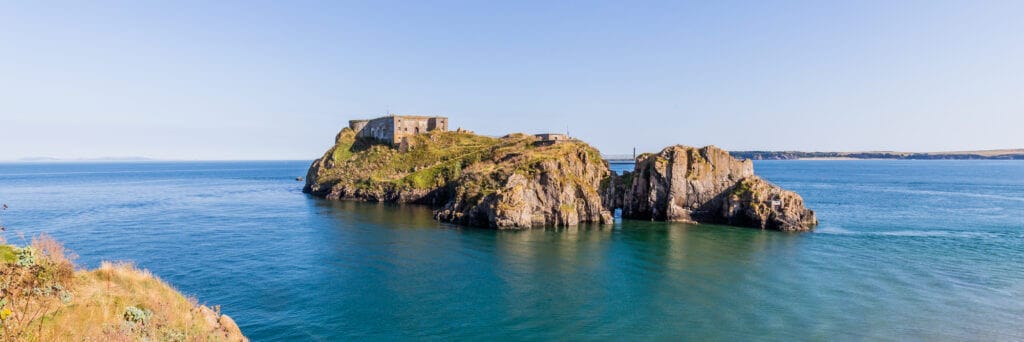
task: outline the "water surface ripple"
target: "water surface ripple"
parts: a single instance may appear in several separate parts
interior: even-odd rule
[[[93,268],[102,260],[131,260],[206,303],[221,305],[253,340],[343,340],[347,338],[416,338],[457,339],[515,336],[532,339],[637,337],[709,339],[918,340],[1022,340],[1024,331],[1024,161],[758,161],[755,170],[770,181],[801,193],[810,207],[817,211],[822,224],[814,233],[794,234],[718,226],[619,220],[615,225],[505,232],[457,227],[435,222],[425,207],[323,201],[303,195],[294,177],[304,174],[309,162],[194,162],[63,164],[0,164],[0,201],[12,206],[0,218],[5,226],[29,235],[48,231],[80,255],[79,262]],[[20,241],[16,234],[7,233],[7,240]]]

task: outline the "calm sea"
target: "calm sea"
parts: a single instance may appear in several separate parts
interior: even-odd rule
[[[61,164],[0,164],[0,201],[11,206],[0,218],[10,229],[30,235],[47,231],[78,253],[80,264],[95,268],[101,260],[131,260],[207,304],[220,304],[253,340],[342,340],[354,338],[559,338],[602,339],[635,337],[745,340],[749,339],[874,340],[1024,340],[1024,161],[765,161],[754,164],[758,175],[802,194],[822,223],[814,233],[796,234],[707,225],[692,225],[624,220],[610,226],[501,232],[452,226],[433,221],[428,207],[321,201],[302,194],[296,176],[304,175],[309,162],[200,162]],[[7,232],[7,240],[19,241],[18,235]]]

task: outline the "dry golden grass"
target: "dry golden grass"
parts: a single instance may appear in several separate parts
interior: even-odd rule
[[[71,265],[73,268],[73,262],[78,257],[65,249],[63,245],[48,235],[44,233],[31,239],[31,245],[40,255],[43,258],[52,264],[59,265]]]
[[[113,341],[133,341],[143,339],[165,341],[224,341],[245,339],[239,334],[229,334],[221,329],[217,313],[210,309],[196,304],[195,300],[190,300],[146,270],[141,270],[128,263],[117,263],[103,262],[100,268],[90,271],[81,271],[76,274],[74,285],[75,298],[72,303],[55,312],[45,319],[40,340]],[[130,306],[151,311],[153,315],[145,326],[133,326],[125,321],[125,310]]]
[[[70,294],[74,276],[74,266],[64,254],[63,246],[45,235],[41,235],[26,248],[16,248],[5,246],[0,267],[0,318],[0,335],[6,340],[24,340],[41,333],[43,322],[47,314],[61,307]]]
[[[37,268],[20,266],[10,261],[0,261],[5,274],[21,275],[24,279],[67,279],[61,283],[74,295],[67,303],[59,298],[32,296],[30,291],[4,291],[7,303],[29,303],[21,306],[7,305],[15,311],[8,318],[27,318],[26,322],[17,326],[12,325],[15,321],[6,322],[5,329],[3,336],[18,341],[246,341],[231,318],[219,314],[219,308],[213,309],[197,304],[195,300],[187,298],[146,270],[139,269],[128,263],[103,262],[99,268],[91,271],[74,271],[72,263],[62,245],[44,234],[31,241],[35,251]],[[131,320],[125,312],[136,309],[146,317],[141,320]],[[30,290],[40,282],[36,281],[23,287]]]

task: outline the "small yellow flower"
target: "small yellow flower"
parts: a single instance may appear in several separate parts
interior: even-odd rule
[[[0,321],[5,320],[10,316],[12,315],[12,312],[10,308],[9,308],[6,307],[1,310],[0,311]]]

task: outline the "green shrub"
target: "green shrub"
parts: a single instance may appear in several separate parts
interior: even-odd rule
[[[134,306],[129,306],[125,308],[124,317],[125,321],[130,323],[143,325],[147,324],[152,316],[152,311],[144,309]]]
[[[17,256],[15,247],[8,245],[0,245],[0,263],[15,263],[17,260]]]
[[[35,250],[30,246],[25,246],[27,247],[17,249],[16,253],[17,257],[16,265],[23,267],[27,267],[32,266],[36,264],[35,254]]]

